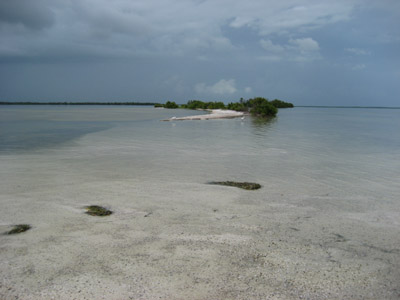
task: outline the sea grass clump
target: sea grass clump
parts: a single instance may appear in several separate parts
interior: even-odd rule
[[[112,214],[113,212],[103,207],[95,205],[93,205],[85,207],[87,211],[86,210],[86,214],[88,214],[92,216],[107,216]]]
[[[236,187],[241,188],[247,190],[256,190],[262,187],[261,186],[261,185],[257,183],[245,182],[224,181],[219,181],[221,182],[210,182],[209,184],[221,185],[228,186]]]
[[[19,225],[14,225],[13,229],[7,232],[7,234],[16,234],[24,232],[32,228],[31,227],[29,224],[17,224]]]

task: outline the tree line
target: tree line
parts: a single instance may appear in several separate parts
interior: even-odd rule
[[[295,106],[291,103],[277,99],[270,101],[268,99],[260,97],[256,97],[246,100],[245,101],[242,97],[239,102],[232,102],[226,105],[222,102],[205,102],[198,100],[191,100],[187,102],[187,104],[178,105],[173,101],[168,101],[164,104],[156,104],[155,107],[162,107],[170,109],[182,108],[187,109],[228,109],[237,111],[248,112],[255,116],[264,117],[272,117],[276,115],[279,108],[290,108]]]

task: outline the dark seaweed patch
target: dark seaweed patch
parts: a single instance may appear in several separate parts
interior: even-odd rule
[[[29,224],[17,224],[19,225],[14,225],[13,229],[7,232],[7,234],[16,234],[24,232],[32,228],[31,227]]]
[[[261,186],[261,185],[257,183],[245,182],[224,181],[223,181],[218,181],[220,182],[209,182],[209,184],[219,185],[236,187],[241,188],[247,190],[256,190],[262,187]]]
[[[103,207],[95,205],[93,205],[85,207],[87,211],[86,210],[86,214],[88,214],[92,216],[107,216],[112,214],[113,212]]]

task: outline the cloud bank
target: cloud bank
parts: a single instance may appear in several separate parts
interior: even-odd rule
[[[1,36],[7,40],[8,50],[0,55],[33,56],[77,56],[81,55],[126,56],[149,54],[171,54],[180,55],[204,51],[229,51],[235,49],[230,39],[223,33],[225,27],[232,30],[249,29],[261,37],[267,37],[275,34],[291,36],[295,32],[299,35],[310,30],[347,19],[356,2],[351,0],[330,2],[326,1],[300,1],[276,1],[254,0],[250,2],[221,0],[215,1],[187,1],[169,0],[159,1],[155,0],[141,1],[119,0],[112,1],[102,0],[73,0],[69,1],[55,0],[10,0],[0,2],[0,24]],[[302,48],[316,45],[305,44],[313,41],[293,39],[293,43]],[[34,35],[26,33],[30,31],[35,31]]]
[[[214,97],[227,102],[244,97],[262,96],[287,100],[299,104],[341,104],[362,105],[366,102],[381,105],[380,101],[395,103],[400,92],[399,82],[400,40],[398,33],[400,26],[400,3],[394,0],[342,0],[332,1],[310,0],[255,0],[249,1],[229,0],[150,0],[144,1],[116,0],[2,0],[0,6],[0,100],[42,100],[49,101],[72,100],[117,101],[121,100],[152,101],[174,100],[183,103],[196,95],[203,100]]]

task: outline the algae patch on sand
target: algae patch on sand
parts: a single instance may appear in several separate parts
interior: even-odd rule
[[[220,185],[235,187],[241,188],[247,190],[256,190],[261,188],[262,187],[261,185],[257,183],[245,182],[224,181],[220,181],[216,182],[209,182],[209,184]]]
[[[113,212],[103,207],[95,205],[90,205],[92,206],[87,206],[85,207],[87,211],[86,210],[86,214],[88,214],[92,216],[107,216],[112,214]]]
[[[19,225],[14,225],[13,229],[7,232],[7,234],[11,235],[12,234],[16,234],[24,232],[32,228],[31,227],[29,224],[17,224]]]

